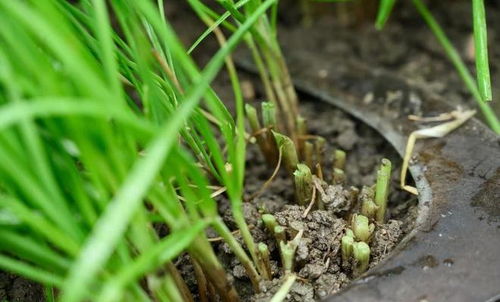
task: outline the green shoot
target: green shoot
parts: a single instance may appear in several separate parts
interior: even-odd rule
[[[333,171],[333,183],[336,184],[344,184],[346,180],[346,177],[344,172],[342,169],[334,168]]]
[[[286,243],[283,241],[279,242],[280,246],[280,250],[283,268],[286,275],[291,273],[293,270],[294,266],[295,252],[299,244],[303,234],[303,230],[300,230],[297,234],[293,240]]]
[[[299,164],[297,152],[294,142],[288,137],[279,133],[273,131],[274,137],[279,148],[281,148],[283,153],[284,164],[287,171],[292,177],[297,167],[298,162]]]
[[[357,243],[353,243],[353,256],[355,260],[355,266],[353,270],[353,275],[358,276],[365,272],[368,268],[369,267],[370,255],[370,247],[364,242],[355,242]]]
[[[275,227],[273,231],[275,238],[279,245],[282,242],[286,242],[286,237],[285,228],[279,225]]]
[[[371,198],[366,198],[362,201],[361,208],[361,214],[365,216],[371,220],[374,220],[376,217],[378,209],[379,208]]]
[[[271,166],[275,166],[277,161],[278,155],[278,148],[275,140],[272,134],[272,130],[277,128],[278,124],[277,119],[277,112],[274,103],[268,102],[263,102],[261,106],[262,106],[262,116],[263,124],[266,129],[266,133],[265,134],[267,146],[269,155],[266,156],[271,158],[270,162]]]
[[[268,231],[272,234],[274,233],[275,227],[279,226],[278,225],[278,224],[275,217],[273,215],[269,214],[263,214],[262,216],[262,220]]]
[[[286,280],[270,301],[271,302],[280,302],[285,301],[286,297],[287,296],[295,281],[297,277],[295,274],[290,274],[286,276]]]
[[[270,253],[267,245],[266,244],[262,242],[258,244],[259,258],[261,262],[262,270],[264,272],[264,276],[267,280],[271,280],[272,276],[272,274],[270,262]]]
[[[257,111],[254,107],[249,104],[245,104],[245,108],[247,116],[251,130],[255,136],[260,149],[266,160],[269,166],[275,165],[276,161],[276,144],[272,135],[271,134],[270,129],[266,129],[262,128],[261,124],[258,117]]]
[[[274,104],[275,103],[267,102],[262,102],[262,115],[263,123],[264,127],[265,127],[271,130],[276,128],[277,124],[277,115],[276,108]]]
[[[346,234],[342,237],[341,242],[341,246],[342,264],[346,266],[348,262],[349,264],[349,259],[351,258],[353,250],[354,239],[353,237]]]
[[[473,0],[472,3],[474,36],[475,48],[475,55],[478,89],[483,101],[491,101],[492,97],[488,56],[488,47],[487,30],[484,0]]]
[[[396,0],[381,0],[379,5],[375,26],[378,30],[382,30],[388,20]]]
[[[306,206],[310,203],[312,198],[313,192],[313,177],[311,171],[307,165],[303,164],[298,164],[297,169],[294,173],[294,180],[296,201],[299,205]]]
[[[373,223],[369,224],[369,220],[366,216],[355,214],[354,214],[352,218],[352,220],[351,227],[355,237],[357,239],[364,242],[369,242],[370,239],[373,233],[375,227]]]
[[[346,152],[340,149],[336,149],[333,156],[333,167],[337,169],[341,169],[343,170],[345,169],[346,159]]]
[[[385,218],[390,184],[391,176],[391,172],[392,166],[389,160],[384,158],[378,171],[377,172],[377,178],[375,194],[375,203],[377,207],[376,218],[377,222],[381,224],[385,222]]]

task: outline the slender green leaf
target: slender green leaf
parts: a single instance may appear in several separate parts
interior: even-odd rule
[[[473,27],[474,31],[475,53],[477,80],[480,95],[484,101],[492,101],[492,96],[488,56],[488,47],[487,30],[484,0],[472,0],[473,14]]]
[[[389,18],[396,0],[381,0],[379,4],[379,6],[377,14],[376,23],[375,25],[378,30],[384,29],[383,28]]]

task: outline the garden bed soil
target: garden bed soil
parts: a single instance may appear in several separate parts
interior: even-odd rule
[[[329,185],[323,183],[323,192],[318,193],[325,206],[326,210],[312,210],[304,218],[305,206],[299,206],[295,203],[293,184],[285,172],[281,171],[262,195],[244,204],[244,213],[255,241],[267,243],[271,254],[271,265],[273,272],[273,280],[261,282],[261,293],[255,295],[244,269],[225,243],[214,243],[216,251],[234,282],[238,292],[242,295],[242,301],[267,302],[282,284],[282,273],[276,241],[266,230],[260,218],[263,213],[273,213],[280,225],[285,227],[288,240],[292,240],[299,230],[305,230],[296,253],[295,268],[298,278],[287,297],[287,301],[308,301],[319,300],[335,293],[346,286],[354,277],[350,268],[342,265],[340,249],[340,241],[349,225],[346,211],[354,202],[359,207],[358,199],[363,199],[363,191],[359,193],[359,198],[352,197],[353,187],[373,186],[376,179],[376,171],[383,157],[387,157],[398,167],[402,161],[392,147],[377,133],[372,129],[332,106],[303,97],[302,113],[308,121],[311,134],[323,136],[329,144],[325,154],[324,167],[330,167],[330,159],[334,149],[341,148],[347,152],[346,175],[346,185]],[[397,189],[399,170],[395,169],[392,174],[391,191],[389,198],[389,219],[384,225],[377,225],[370,246],[372,251],[370,267],[375,266],[386,257],[403,237],[412,229],[417,212],[417,198]],[[245,190],[245,200],[260,189],[272,174],[273,168],[268,168],[256,145],[250,144],[248,148]],[[193,292],[197,292],[193,269],[185,256],[179,267]],[[236,230],[228,201],[224,198],[220,198],[220,213],[230,229]],[[325,170],[325,180],[330,183],[330,173]],[[217,236],[210,232],[208,236]],[[241,241],[240,235],[235,236]]]

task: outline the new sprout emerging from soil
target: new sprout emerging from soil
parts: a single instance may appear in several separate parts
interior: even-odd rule
[[[275,217],[271,214],[263,214],[262,217],[263,222],[266,227],[271,234],[274,234],[274,230],[278,225],[278,224]]]
[[[257,110],[252,105],[248,104],[245,105],[245,109],[247,117],[252,133],[255,137],[259,146],[260,150],[267,162],[268,166],[275,166],[278,158],[278,150],[276,146],[276,143],[272,134],[271,131],[275,126],[275,118],[273,118],[273,110],[270,105],[266,105],[270,103],[263,102],[262,105],[262,109],[263,121],[264,127],[262,127],[260,122],[258,116]]]
[[[365,272],[368,268],[369,266],[370,256],[371,250],[370,252],[370,247],[364,242],[357,242],[353,243],[353,255],[355,262],[353,270],[353,275],[358,276]]]
[[[347,266],[352,255],[354,240],[353,236],[352,231],[350,233],[343,236],[341,240],[342,265]]]
[[[293,174],[297,168],[297,164],[299,163],[298,158],[297,151],[294,142],[289,137],[279,133],[273,131],[274,137],[279,148],[281,148],[283,153],[283,159],[285,167],[289,174],[293,177]]]
[[[297,234],[294,239],[286,243],[286,245],[284,241],[279,242],[283,269],[285,273],[286,274],[290,274],[293,270],[294,264],[295,252],[299,244],[303,234],[303,230],[300,230]]]
[[[282,242],[286,242],[286,236],[285,229],[283,226],[279,226],[279,225],[275,227],[273,232],[276,240],[280,245],[281,243]]]
[[[344,172],[342,169],[334,168],[333,171],[333,183],[336,184],[341,184],[345,183],[346,177]]]
[[[361,206],[361,214],[365,216],[371,220],[374,220],[376,216],[378,208],[379,208],[371,198],[365,198],[362,203]]]
[[[272,276],[272,273],[270,263],[270,253],[268,247],[265,243],[262,242],[258,244],[258,246],[259,258],[262,272],[265,279],[270,280]]]
[[[385,219],[386,210],[390,183],[392,166],[390,161],[384,158],[378,171],[377,172],[377,177],[375,195],[375,203],[378,208],[376,214],[376,221],[379,223],[384,223]]]
[[[261,106],[262,108],[262,117],[264,126],[269,129],[275,129],[277,124],[276,109],[276,105],[275,107],[274,103],[268,102],[262,102]]]
[[[406,185],[406,177],[407,171],[412,154],[415,143],[417,139],[424,138],[436,138],[443,137],[459,127],[474,115],[477,112],[474,110],[468,110],[464,111],[460,108],[456,110],[451,112],[450,116],[454,118],[454,120],[432,127],[422,129],[414,131],[409,135],[408,140],[406,146],[405,153],[401,170],[400,182],[401,188],[413,194],[418,195],[418,192],[416,188],[412,186]]]
[[[333,156],[333,167],[335,168],[344,170],[345,169],[346,157],[346,152],[340,149],[336,149]]]
[[[351,227],[354,234],[355,238],[361,241],[368,242],[370,242],[369,241],[374,230],[375,226],[373,223],[369,223],[369,219],[365,216],[364,215],[354,214],[352,218],[352,220]]]
[[[295,191],[296,201],[299,205],[306,206],[311,202],[313,191],[313,177],[311,171],[307,165],[303,164],[298,164],[297,169],[294,173],[294,177]]]

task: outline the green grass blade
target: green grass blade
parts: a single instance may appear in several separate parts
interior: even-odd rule
[[[40,118],[52,117],[83,116],[94,117],[102,119],[107,119],[111,118],[124,124],[127,125],[143,134],[152,134],[156,126],[145,120],[128,113],[113,106],[106,106],[87,99],[67,97],[41,97],[14,103],[10,103],[0,107],[0,130],[22,122],[24,119],[31,118],[35,119]]]
[[[488,48],[487,29],[485,11],[484,0],[472,0],[473,14],[473,27],[474,31],[475,53],[477,80],[480,95],[484,101],[492,101],[492,96],[489,67],[488,58]]]
[[[166,262],[171,260],[183,251],[208,224],[206,221],[199,221],[187,229],[176,231],[169,235],[154,246],[140,255],[133,263],[126,266],[105,284],[97,301],[106,302],[117,301],[121,301],[121,295],[124,289],[131,283],[137,280],[147,273],[152,271]]]
[[[115,51],[115,47],[113,41],[113,35],[111,27],[109,23],[108,14],[105,1],[101,0],[92,0],[95,16],[95,24],[97,35],[100,45],[99,49],[101,50],[101,61],[103,65],[110,85],[115,95],[114,101],[120,105],[120,101],[123,100],[123,91],[120,87],[118,66],[114,55]]]
[[[469,90],[472,94],[491,129],[498,134],[500,134],[500,122],[495,113],[487,103],[483,102],[481,95],[473,78],[459,54],[446,35],[441,27],[426,6],[421,0],[413,0],[413,3],[444,49],[447,55],[457,70],[460,76]]]
[[[43,266],[47,269],[54,270],[61,272],[65,272],[70,266],[70,261],[59,255],[57,253],[28,237],[20,235],[14,232],[5,229],[0,231],[0,240],[2,243],[0,250],[4,250],[15,251],[16,257],[24,258]]]
[[[209,84],[214,78],[224,63],[225,57],[230,54],[246,33],[258,19],[277,0],[267,0],[239,28],[216,54],[207,65],[200,79],[186,95],[185,101],[181,104],[177,111],[163,126],[145,151],[145,156],[137,161],[115,196],[110,202],[105,211],[101,216],[84,246],[64,285],[62,300],[68,302],[80,301],[83,297],[89,283],[107,261],[121,238],[135,211],[141,203],[143,198],[171,151],[177,143],[177,136],[179,129],[183,126],[186,119],[198,104],[208,88]],[[128,3],[140,10],[157,31],[168,41],[172,41],[172,52],[178,55],[187,55],[178,41],[171,28],[163,23],[156,10],[147,2],[140,1]]]
[[[29,226],[33,231],[45,237],[47,241],[51,243],[55,246],[72,257],[78,253],[78,244],[72,238],[67,236],[63,231],[55,226],[43,216],[24,205],[21,201],[2,194],[0,197],[0,207],[7,210],[20,220],[23,221],[25,225]]]
[[[383,29],[391,13],[396,0],[381,0],[379,6],[376,20],[375,27],[379,30]]]
[[[0,268],[14,273],[23,276],[32,280],[40,282],[47,285],[61,286],[63,283],[62,277],[55,275],[51,273],[32,266],[21,261],[10,258],[4,255],[0,254]]]
[[[280,288],[272,298],[269,302],[281,302],[285,300],[296,279],[297,278],[295,274],[292,274],[287,276],[285,281]]]
[[[214,21],[213,24],[206,29],[191,46],[188,50],[188,53],[192,53],[196,47],[204,41],[207,36],[211,34],[211,33],[232,15],[227,11]],[[200,14],[205,11],[204,10],[203,4],[197,0],[188,0],[197,13]],[[235,4],[236,7],[239,8],[249,2],[251,0],[242,0]]]

